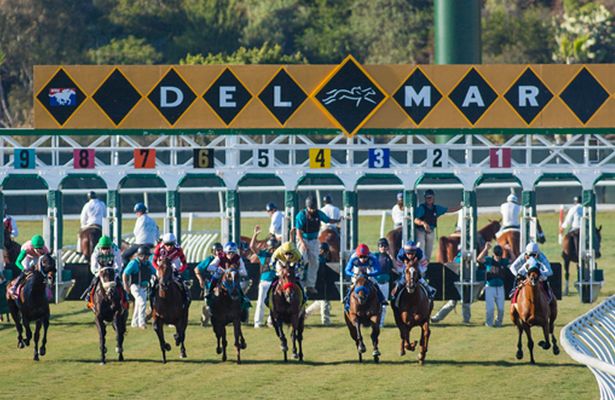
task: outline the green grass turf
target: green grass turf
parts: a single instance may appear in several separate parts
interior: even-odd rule
[[[402,357],[398,355],[399,339],[389,311],[387,324],[380,337],[381,363],[375,366],[371,360],[360,366],[356,361],[356,352],[343,321],[341,304],[333,303],[333,327],[321,327],[317,316],[309,317],[305,334],[305,362],[302,366],[295,362],[283,363],[278,341],[273,330],[243,327],[248,347],[242,354],[243,366],[231,362],[221,363],[215,352],[215,338],[210,327],[203,328],[198,324],[200,304],[193,303],[187,335],[188,360],[179,360],[176,346],[168,355],[170,362],[162,366],[156,336],[151,328],[144,331],[129,328],[124,348],[127,361],[121,364],[116,361],[112,333],[108,342],[110,364],[98,366],[98,339],[92,316],[81,302],[66,302],[53,306],[47,354],[37,365],[32,360],[32,347],[17,351],[15,330],[12,325],[0,322],[0,375],[2,379],[0,398],[94,398],[124,397],[133,398],[241,398],[263,399],[276,398],[300,399],[363,398],[466,399],[518,399],[527,398],[594,399],[599,397],[596,382],[588,369],[570,359],[563,350],[558,357],[535,346],[535,356],[538,366],[530,366],[526,358],[522,361],[515,360],[516,334],[506,311],[504,328],[484,328],[484,302],[473,304],[472,325],[462,325],[460,312],[451,314],[443,323],[433,325],[426,366],[418,367],[414,352]],[[615,275],[611,266],[615,258],[615,230],[607,222],[615,213],[598,213],[598,223],[604,224],[601,267],[605,269],[606,282],[599,301],[615,293]],[[563,325],[594,306],[580,303],[578,296],[572,295],[559,302],[560,314],[556,324],[557,337]],[[548,240],[543,248],[550,260],[559,260],[556,231],[557,214],[540,214]],[[379,218],[361,218],[360,239],[373,246],[378,236]],[[21,223],[22,239],[40,229],[40,223]],[[448,216],[440,220],[441,229],[446,232],[454,223],[454,217]],[[208,226],[201,220],[195,229],[216,228],[219,222],[212,220]],[[250,233],[255,220],[245,220],[242,229],[243,234]],[[66,234],[75,234],[76,226],[67,223]],[[172,339],[172,329],[166,328],[167,338]],[[367,339],[367,355],[371,354],[371,345]],[[480,227],[486,220],[486,216],[481,216]],[[535,329],[534,338],[540,337]]]

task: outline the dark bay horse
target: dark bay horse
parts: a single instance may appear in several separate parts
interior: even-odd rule
[[[457,254],[459,245],[461,240],[460,233],[447,236],[441,236],[439,239],[439,247],[437,261],[443,263],[452,262]],[[501,225],[499,221],[488,220],[490,222],[478,231],[478,248],[477,253],[480,253],[483,249],[486,243],[492,241],[499,230]]]
[[[391,254],[394,259],[397,255],[401,247],[402,237],[402,227],[400,227],[390,231],[386,234],[386,238],[389,244]]]
[[[165,341],[164,334],[164,325],[173,325],[176,329],[174,336],[176,346],[180,346],[180,358],[186,358],[187,356],[184,343],[188,321],[189,304],[185,304],[185,297],[179,283],[173,278],[173,267],[170,261],[166,258],[159,261],[158,279],[157,290],[153,294],[154,298],[152,311],[153,327],[158,337],[162,354],[162,361],[166,364],[166,352],[171,350],[170,344]]]
[[[102,229],[97,225],[91,225],[79,230],[79,236],[80,246],[81,252],[86,259],[89,260],[99,240],[102,235]]]
[[[330,260],[328,261],[335,262],[340,262],[340,238],[339,233],[335,230],[328,228],[320,233],[318,238],[320,243],[326,243],[329,245],[330,253]]]
[[[219,284],[213,290],[213,294],[210,307],[211,311],[211,322],[217,341],[217,345],[216,350],[217,354],[222,354],[222,361],[226,361],[227,357],[226,348],[227,348],[226,329],[226,325],[232,323],[234,328],[235,345],[237,352],[237,363],[241,364],[241,350],[246,349],[247,345],[241,330],[242,306],[242,301],[240,291],[240,279],[237,267],[229,267],[225,272]]]
[[[420,274],[416,263],[410,262],[406,262],[404,274],[406,282],[404,287],[400,288],[400,292],[395,296],[395,300],[391,303],[397,327],[399,328],[401,341],[400,352],[400,356],[404,356],[407,350],[414,351],[417,345],[417,341],[410,342],[410,332],[413,327],[417,326],[421,327],[420,350],[417,358],[420,365],[423,365],[428,348],[430,333],[430,317],[433,307],[433,302],[430,301],[427,293],[419,283]]]
[[[283,329],[284,324],[290,324],[293,344],[293,357],[301,362],[303,359],[303,353],[302,346],[305,316],[305,306],[302,292],[295,280],[294,268],[286,264],[282,269],[281,276],[276,285],[272,295],[271,303],[272,307],[270,313],[276,333],[280,340],[285,362],[287,361],[288,344]]]
[[[372,355],[375,362],[379,362],[379,358],[381,354],[378,347],[380,330],[380,323],[382,311],[381,303],[378,299],[377,288],[374,284],[370,283],[365,275],[359,275],[357,278],[350,294],[349,305],[349,310],[344,312],[345,321],[351,337],[355,342],[359,358],[359,362],[362,362],[362,355],[366,350],[361,331],[361,326],[367,327],[371,326],[371,338],[373,347],[373,351]]]
[[[118,281],[116,281],[115,272],[112,266],[105,265],[100,267],[99,274],[100,280],[94,291],[92,299],[92,310],[95,315],[95,322],[99,335],[99,344],[101,355],[101,364],[106,364],[106,355],[107,349],[105,344],[106,330],[106,324],[111,322],[116,334],[116,351],[118,354],[118,361],[124,361],[123,348],[124,336],[126,332],[126,324],[128,313],[128,306],[126,295]]]
[[[554,297],[551,306],[548,302],[548,296],[546,292],[543,288],[543,283],[539,281],[540,273],[538,268],[530,268],[527,277],[518,290],[516,297],[516,302],[511,304],[511,317],[512,321],[518,330],[518,337],[516,358],[520,361],[523,357],[522,342],[522,335],[525,331],[527,338],[527,344],[530,354],[530,363],[535,364],[533,349],[534,344],[531,333],[531,327],[536,326],[542,327],[545,340],[538,343],[538,345],[547,351],[551,346],[549,339],[549,334],[553,343],[553,354],[558,356],[559,350],[554,333],[554,323],[557,317],[557,303]]]
[[[511,260],[515,260],[519,256],[520,252],[520,230],[516,229],[505,230],[501,235],[497,235],[496,239],[497,243],[502,247],[503,251],[502,257]],[[545,243],[546,239],[538,218],[537,221],[537,228],[536,226],[537,232],[536,239],[537,243],[541,244]]]
[[[568,295],[569,291],[569,272],[570,262],[578,264],[579,246],[579,230],[577,229],[567,233],[563,239],[562,246],[562,257],[564,262],[565,278],[565,282],[564,295]],[[593,246],[596,258],[601,258],[601,232],[602,226],[601,226],[594,230],[594,241]]]
[[[5,265],[10,264],[14,264],[21,250],[21,246],[16,242],[12,240],[11,233],[12,229],[10,219],[4,222],[4,257]]]
[[[9,310],[14,321],[18,335],[18,348],[23,348],[29,345],[32,338],[32,332],[30,328],[30,322],[36,321],[36,326],[34,336],[34,360],[39,362],[39,355],[43,357],[46,353],[47,332],[49,325],[49,320],[50,314],[47,283],[47,279],[53,279],[53,276],[56,271],[56,264],[54,259],[49,255],[42,255],[39,259],[37,265],[28,275],[25,281],[17,299],[13,298],[11,292],[14,281],[6,287],[6,296],[8,303]],[[43,329],[43,337],[39,350],[39,341],[41,326]],[[22,324],[25,328],[26,334],[25,340],[22,335]]]

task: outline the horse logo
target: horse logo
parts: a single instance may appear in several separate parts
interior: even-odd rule
[[[321,101],[326,105],[328,105],[337,101],[345,100],[349,100],[355,102],[355,107],[359,107],[362,101],[366,101],[374,104],[378,104],[369,96],[376,96],[376,91],[372,87],[368,87],[364,89],[361,88],[361,86],[356,86],[349,90],[347,89],[334,89],[326,92],[327,97]]]
[[[75,106],[77,102],[76,97],[77,93],[75,88],[50,88],[49,90],[50,106]]]

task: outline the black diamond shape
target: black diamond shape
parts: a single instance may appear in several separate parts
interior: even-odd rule
[[[442,95],[438,90],[419,68],[416,68],[393,96],[395,100],[406,113],[414,122],[418,126],[422,121],[441,99]]]
[[[565,103],[576,115],[581,120],[584,125],[608,98],[609,94],[602,86],[589,72],[584,66],[576,76],[560,95],[561,98]]]
[[[168,72],[149,94],[148,98],[172,126],[177,121],[195,100],[196,95],[172,67]]]
[[[86,97],[85,95],[71,78],[67,74],[63,69],[59,69],[55,75],[51,79],[38,93],[37,98],[41,104],[57,122],[61,127],[69,118],[81,105],[84,101]]]
[[[260,100],[283,126],[290,117],[299,107],[303,103],[307,97],[306,93],[302,89],[290,76],[285,69],[281,69],[262,91],[259,96]]]
[[[509,103],[519,114],[523,118],[527,124],[530,124],[534,119],[543,109],[553,97],[553,95],[540,79],[536,76],[532,70],[528,67],[523,73],[515,82],[506,93],[504,97]]]
[[[497,98],[497,94],[475,69],[473,66],[469,71],[448,96],[454,104],[466,117],[473,126]]]
[[[338,70],[318,92],[315,97],[326,110],[333,116],[346,132],[351,135],[365,123],[369,114],[377,108],[383,101],[385,96],[370,77],[364,73],[354,59],[348,57]]]
[[[122,121],[138,102],[141,98],[140,94],[121,72],[116,68],[98,89],[92,97],[100,107],[116,126]]]
[[[205,100],[228,126],[250,100],[252,96],[248,91],[227,67],[223,72],[203,96]]]

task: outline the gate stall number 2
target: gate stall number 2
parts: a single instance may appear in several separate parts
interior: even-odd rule
[[[427,166],[431,168],[444,168],[448,167],[448,152],[446,149],[436,148],[432,148],[427,150]]]

